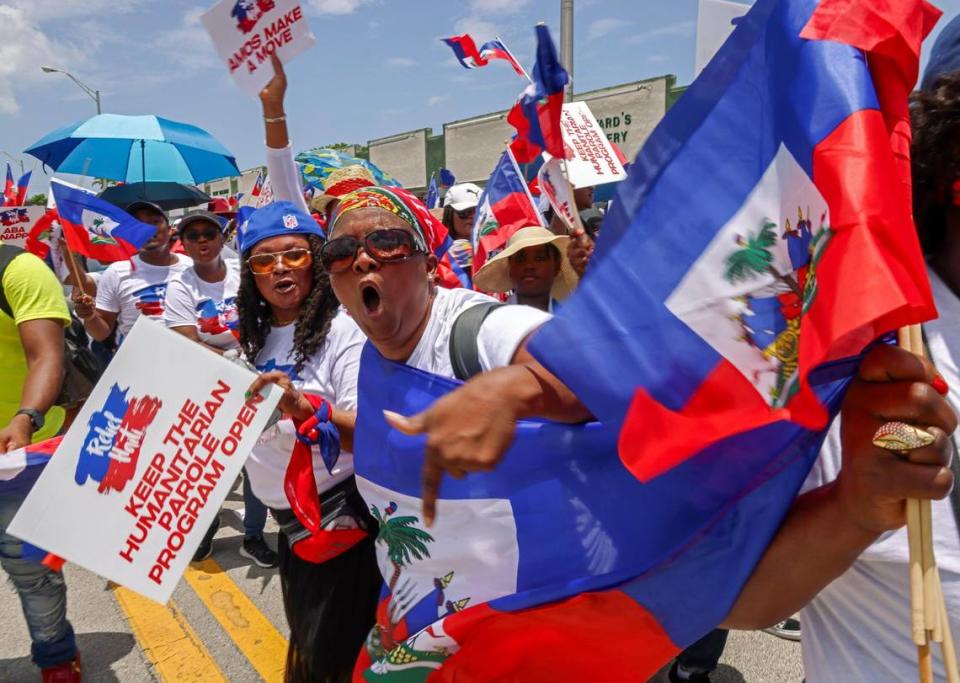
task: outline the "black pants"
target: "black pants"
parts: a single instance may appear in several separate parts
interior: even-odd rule
[[[715,629],[680,653],[677,658],[678,663],[685,669],[692,672],[709,673],[716,669],[725,647],[728,631],[721,629]]]
[[[292,551],[286,535],[281,531],[278,544],[279,571],[284,609],[290,631],[285,678],[288,683],[348,683],[358,655],[370,630],[375,623],[375,612],[382,585],[382,581],[376,559],[375,532],[342,554],[322,564],[311,563],[300,558]],[[275,515],[292,514],[288,511],[274,511]]]

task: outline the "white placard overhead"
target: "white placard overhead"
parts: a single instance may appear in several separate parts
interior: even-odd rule
[[[623,165],[586,102],[564,103],[561,118],[561,127],[565,148],[567,153],[566,168],[570,183],[576,189],[624,180],[627,175]],[[550,156],[544,152],[544,160],[548,161]]]
[[[309,27],[299,0],[222,0],[202,15],[202,21],[213,41],[217,52],[227,65],[229,72],[239,86],[251,95],[256,96],[271,79],[274,73],[270,57],[274,51],[285,64],[314,45],[316,40]]]
[[[274,385],[261,403],[243,397],[255,374],[142,316],[132,329],[7,530],[14,535],[163,604],[169,598],[243,466],[245,459],[263,430],[282,392]]]
[[[20,207],[0,207],[0,244],[4,244],[24,248],[28,232],[45,211],[45,206],[22,206]]]

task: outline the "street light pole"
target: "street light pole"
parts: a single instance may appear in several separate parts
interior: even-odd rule
[[[62,70],[45,66],[41,66],[41,70],[45,73],[61,73],[69,78],[89,96],[93,99],[96,105],[98,115],[102,113],[101,104],[101,94],[99,90],[96,90],[84,84],[71,74]]]
[[[560,46],[561,63],[569,76],[565,94],[565,101],[572,101],[573,97],[574,60],[573,55],[574,5],[574,0],[561,0]]]

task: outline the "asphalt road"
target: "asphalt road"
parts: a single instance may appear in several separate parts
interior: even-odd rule
[[[69,617],[74,626],[83,662],[84,680],[100,682],[183,681],[282,681],[283,655],[287,633],[282,607],[278,577],[275,570],[264,570],[238,555],[242,534],[240,489],[231,493],[221,514],[222,525],[214,544],[213,561],[191,570],[178,587],[170,604],[164,608],[110,584],[100,577],[69,563],[66,567]],[[803,679],[799,645],[763,633],[733,632],[718,670],[713,674],[714,683],[798,683]],[[0,593],[0,683],[38,681],[40,676],[29,660],[29,640],[15,591],[8,585]],[[276,547],[276,528],[271,519],[267,528],[267,542]],[[663,671],[653,681],[667,681]]]

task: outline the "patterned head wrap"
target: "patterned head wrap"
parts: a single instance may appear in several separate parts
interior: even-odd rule
[[[377,186],[359,189],[341,197],[330,222],[327,234],[332,239],[338,221],[344,215],[354,210],[372,207],[384,209],[392,213],[411,226],[414,232],[418,246],[440,258],[437,269],[437,278],[440,285],[448,288],[461,287],[462,283],[446,261],[449,255],[447,252],[452,242],[447,229],[439,219],[430,212],[422,201],[408,191],[398,187],[381,187]]]

